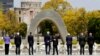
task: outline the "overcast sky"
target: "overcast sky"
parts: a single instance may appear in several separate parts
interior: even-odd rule
[[[100,10],[100,0],[67,0],[72,6],[74,8],[81,8],[81,7],[85,8],[85,9],[90,11],[91,10]],[[22,0],[15,0],[14,3],[14,7],[20,7],[20,1]],[[40,0],[42,3],[43,4],[49,0]]]

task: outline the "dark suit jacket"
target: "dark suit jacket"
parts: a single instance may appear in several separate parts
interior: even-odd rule
[[[86,40],[85,36],[79,36],[79,45],[85,45],[86,41]]]
[[[29,35],[28,38],[28,42],[30,46],[33,46],[34,42],[34,39],[32,35]]]
[[[93,36],[89,36],[87,39],[88,46],[89,45],[93,45],[94,43],[94,37]]]
[[[72,44],[72,36],[67,36],[66,38],[66,42],[68,43],[66,43],[67,45]]]
[[[51,36],[49,35],[45,35],[44,38],[45,45],[50,45],[51,41]]]
[[[17,35],[16,35],[14,39],[15,45],[21,45],[21,36]]]
[[[53,46],[59,45],[58,44],[58,37],[57,36],[53,36],[52,42],[53,40]]]

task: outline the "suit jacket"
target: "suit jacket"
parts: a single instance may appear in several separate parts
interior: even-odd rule
[[[58,44],[58,37],[57,36],[53,36],[52,42],[53,40],[53,46],[59,45]]]
[[[50,45],[51,43],[51,36],[49,35],[45,35],[44,38],[45,45]]]
[[[79,39],[79,45],[85,45],[86,41],[86,40],[85,36],[81,36],[80,34]]]
[[[21,36],[17,35],[16,35],[14,39],[15,45],[21,45]]]
[[[67,36],[66,39],[66,43],[67,45],[72,44],[72,36]]]
[[[93,45],[94,43],[94,37],[92,36],[88,36],[87,41],[88,45]]]
[[[31,47],[34,43],[34,39],[32,35],[29,35],[28,38],[28,42]]]

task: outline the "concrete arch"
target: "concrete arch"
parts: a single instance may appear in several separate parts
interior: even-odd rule
[[[29,33],[30,32],[32,32],[33,36],[35,33],[35,31],[38,25],[44,20],[51,20],[57,27],[59,31],[59,33],[60,33],[62,38],[61,38],[64,44],[65,40],[65,38],[67,34],[66,28],[64,23],[59,14],[53,10],[46,10],[44,11],[43,11],[37,14],[34,19],[31,20],[31,23],[27,32],[27,36]]]

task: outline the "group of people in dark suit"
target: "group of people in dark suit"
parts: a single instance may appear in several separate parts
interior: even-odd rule
[[[58,56],[58,35],[56,34],[53,36],[50,35],[50,32],[46,32],[48,33],[44,36],[45,48],[46,55],[49,55],[50,53],[51,46],[51,42],[53,42],[53,46],[52,44],[53,48],[53,56],[55,54],[55,50]],[[48,49],[49,49],[49,50],[48,51]]]
[[[56,34],[52,36],[51,37],[50,32],[47,32],[46,36],[45,34],[44,36],[45,50],[46,55],[50,55],[51,46],[53,47],[53,55],[55,55],[55,51],[58,56],[58,44],[59,40],[58,42],[59,36],[59,34]],[[93,33],[89,33],[88,37],[86,39],[86,36],[82,33],[81,33],[78,38],[79,43],[80,47],[80,55],[84,55],[84,48],[86,43],[86,41],[89,47],[89,53],[91,56],[93,52],[94,38],[92,34]],[[16,48],[15,53],[17,54],[15,55],[20,55],[20,48],[22,40],[20,35],[18,32],[15,36],[14,41]],[[68,55],[72,55],[72,43],[73,39],[71,35],[68,33],[67,37],[66,35],[66,39],[67,53]],[[34,42],[34,38],[31,32],[30,33],[28,36],[28,37],[27,41],[28,39],[29,49],[29,55],[33,55],[33,48]],[[10,38],[7,34],[4,38],[5,44],[5,55],[8,55],[9,53],[9,48]],[[53,45],[52,46],[51,43],[52,41]]]
[[[88,37],[87,37],[82,33],[81,32],[78,38],[80,49],[80,55],[84,55],[85,50],[84,52],[84,50],[86,42],[87,42],[87,43],[89,47],[89,48],[88,51],[89,49],[89,53],[91,56],[93,52],[94,38],[93,36],[92,33],[89,33]],[[54,36],[50,36],[50,34],[46,34],[48,35],[45,35],[44,39],[45,45],[45,51],[47,55],[50,54],[51,42],[53,42],[53,56],[55,54],[55,50],[58,56],[58,39],[59,37],[56,33]],[[73,39],[71,35],[68,33],[67,37],[66,35],[66,39],[67,53],[68,55],[72,55],[72,46],[73,42],[72,44]],[[49,49],[49,50],[48,51],[48,49]]]
[[[46,55],[49,55],[50,54],[51,46],[51,42],[53,42],[53,46],[52,44],[53,48],[53,55],[55,55],[55,51],[58,56],[58,40],[59,36],[60,35],[56,34],[52,36],[51,37],[50,32],[46,32],[48,33],[44,36],[45,50]],[[82,33],[81,33],[78,38],[79,43],[80,47],[80,55],[82,55],[83,54],[84,56],[84,49],[86,42],[86,36]],[[73,39],[71,35],[68,33],[67,37],[66,35],[66,39],[67,51],[68,55],[72,55],[72,43]],[[87,41],[89,48],[89,54],[92,55],[94,42],[94,36],[93,38],[92,33],[89,33],[89,35],[87,39]],[[33,46],[34,40],[32,34],[31,36],[31,32],[29,36],[28,36],[29,50],[29,55],[30,53],[30,48],[32,48],[32,55],[33,53]]]
[[[81,33],[78,38],[79,43],[80,47],[80,55],[84,55],[85,50],[84,49],[86,42],[87,42],[89,48],[88,51],[89,49],[89,54],[92,55],[93,51],[94,39],[93,35],[91,34],[93,33],[89,33],[88,37],[86,39],[86,36],[82,33]],[[68,55],[72,55],[72,37],[68,32],[68,36],[66,38],[67,50]]]
[[[86,37],[82,32],[81,35],[80,34],[78,41],[79,39],[80,51],[80,55],[82,55],[83,54],[84,56],[84,48],[87,41],[87,43],[89,48],[88,48],[90,56],[91,54],[92,56],[93,51],[94,39],[93,35],[91,34],[93,33],[89,33],[88,37],[86,39]]]

